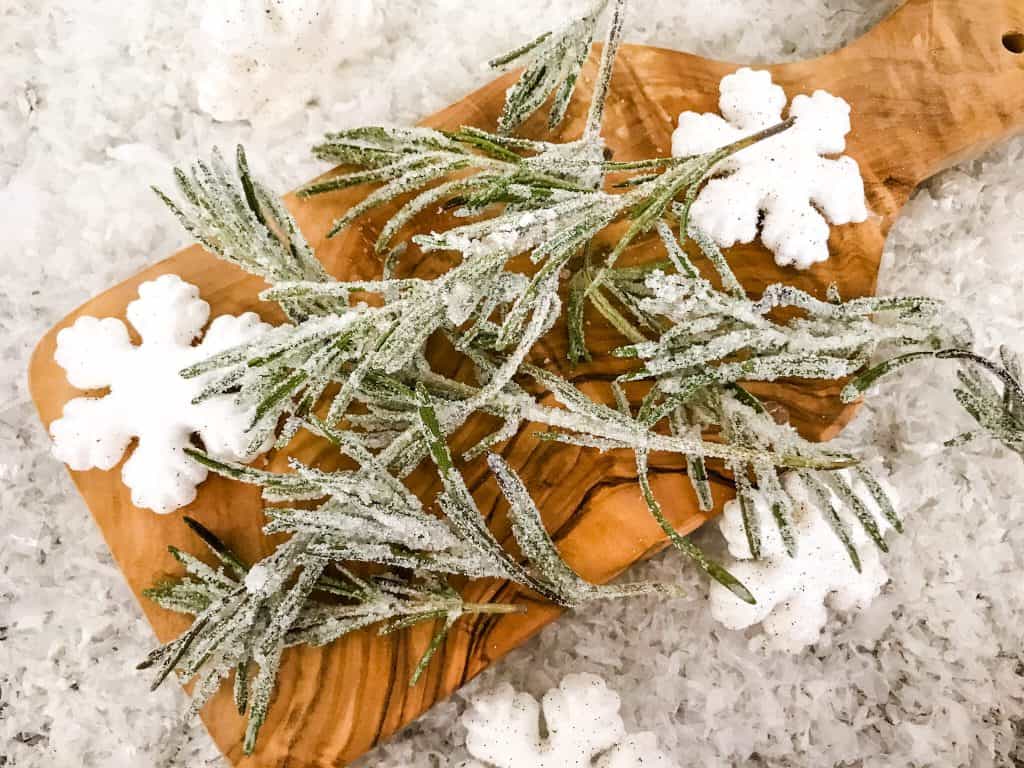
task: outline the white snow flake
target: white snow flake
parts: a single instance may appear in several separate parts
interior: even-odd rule
[[[541,705],[529,694],[515,692],[509,684],[504,684],[491,693],[474,699],[462,720],[468,730],[466,745],[471,755],[496,768],[655,768],[671,768],[674,764],[657,747],[656,739],[650,732],[626,736],[623,722],[619,714],[620,698],[600,677],[588,674],[567,675],[557,688],[547,691]],[[541,739],[539,717],[542,708],[548,734],[546,739]],[[485,768],[476,761],[464,764],[461,768]]]
[[[738,560],[725,566],[750,589],[758,602],[750,606],[714,581],[710,589],[710,609],[714,618],[730,629],[742,629],[760,622],[768,648],[796,653],[817,640],[828,619],[826,604],[840,611],[862,610],[875,598],[888,579],[879,551],[856,520],[849,521],[851,536],[861,561],[861,574],[855,570],[844,547],[799,479],[793,473],[784,477],[785,488],[794,500],[793,521],[798,550],[794,559],[788,556],[766,498],[758,491],[753,492],[762,540],[762,560],[753,560],[743,524],[741,505],[735,500],[726,503],[719,525],[732,556]],[[872,514],[883,534],[890,528],[867,489],[845,469],[840,471]],[[896,497],[891,487],[879,479],[895,505]],[[832,494],[833,504],[840,509],[839,500]]]
[[[134,505],[165,514],[193,501],[197,485],[206,479],[207,471],[183,453],[193,433],[198,433],[207,452],[221,459],[248,461],[256,455],[247,451],[246,430],[252,420],[253,411],[238,408],[230,396],[216,396],[197,405],[191,402],[210,377],[183,379],[178,371],[206,358],[251,339],[271,328],[254,313],[216,317],[199,345],[192,345],[209,318],[209,305],[198,297],[198,289],[175,275],[165,275],[139,286],[139,298],[127,306],[127,318],[143,340],[140,345],[133,345],[124,322],[115,318],[82,317],[58,334],[55,361],[66,371],[69,382],[77,388],[91,390],[108,388],[108,395],[76,398],[67,403],[61,417],[50,424],[55,456],[75,470],[111,469],[118,463],[133,437],[139,441],[122,470],[122,479],[131,490]]]
[[[720,166],[728,174],[711,180],[701,192],[691,210],[691,222],[723,247],[752,242],[761,226],[761,240],[781,267],[791,265],[803,269],[828,258],[829,222],[836,225],[865,221],[867,214],[863,183],[857,162],[850,157],[827,158],[845,151],[845,137],[850,131],[850,107],[844,100],[819,89],[810,96],[800,94],[793,99],[788,114],[797,118],[795,124],[785,132],[737,153]],[[673,136],[673,155],[682,157],[707,152],[781,122],[786,100],[784,89],[772,83],[770,73],[743,68],[720,81],[720,115],[682,112]]]

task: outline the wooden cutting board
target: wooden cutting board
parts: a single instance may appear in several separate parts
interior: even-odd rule
[[[782,279],[820,295],[834,281],[846,298],[873,293],[885,235],[915,186],[938,170],[977,153],[1022,128],[1024,114],[1024,0],[911,0],[850,47],[816,60],[768,67],[790,97],[822,88],[846,99],[854,110],[848,153],[860,163],[873,216],[864,224],[834,228],[831,241],[832,259],[806,272],[778,269],[761,246],[737,247],[729,256],[741,280],[753,292]],[[254,756],[242,757],[243,725],[225,689],[207,707],[202,716],[219,747],[236,765],[323,768],[349,763],[557,617],[554,607],[532,603],[527,614],[460,622],[417,687],[407,687],[410,672],[432,633],[431,626],[382,638],[367,630],[322,649],[296,649],[286,655],[277,693]],[[631,457],[538,442],[527,427],[501,450],[524,477],[567,560],[588,579],[602,583],[665,545],[664,538],[639,496]],[[617,160],[667,155],[676,116],[683,110],[717,111],[718,81],[737,66],[656,48],[626,45],[616,63],[604,135]],[[197,285],[215,314],[255,310],[272,322],[283,320],[273,307],[256,300],[262,282],[192,246],[87,302],[48,332],[34,352],[29,383],[44,425],[54,421],[75,392],[53,360],[56,333],[82,315],[122,317],[141,282],[169,272]],[[161,516],[134,508],[117,471],[70,472],[135,594],[177,567],[165,550],[169,543],[197,553],[203,550],[176,514]],[[363,221],[334,240],[324,240],[331,221],[362,192],[358,190],[303,200],[288,195],[287,203],[327,268],[340,279],[379,276],[380,264],[370,251],[382,217]],[[260,532],[262,507],[256,490],[212,476],[187,510],[247,558],[260,557],[273,545]],[[838,402],[838,386],[779,384],[759,390],[787,409],[791,420],[807,437],[829,438],[843,426],[853,412]],[[659,455],[653,463],[653,486],[674,524],[686,532],[704,523],[678,458]],[[508,74],[423,122],[451,130],[465,124],[493,129],[512,76]],[[561,371],[597,397],[607,396],[604,381],[615,368],[605,358],[573,370],[566,365],[564,326],[540,343],[535,359]],[[509,539],[501,498],[480,461],[465,468],[467,481],[498,535]],[[580,132],[595,70],[593,55],[559,136],[574,139]],[[166,612],[140,597],[141,605],[161,641],[167,641],[188,626],[188,618]],[[434,275],[448,264],[442,257],[411,252],[403,269],[410,275]],[[529,599],[507,585],[486,582],[467,586],[472,599]],[[328,450],[307,436],[299,436],[289,451],[308,461],[331,460]],[[589,338],[605,350],[621,341],[593,316]],[[437,491],[430,468],[421,468],[409,482],[426,499]],[[469,445],[489,424],[474,420],[454,438],[456,447]],[[661,257],[649,240],[630,249],[633,262]],[[528,136],[549,136],[539,115],[522,130]],[[441,349],[433,350],[440,366],[457,373],[459,365]],[[719,508],[732,489],[718,477],[713,485]],[[442,228],[450,221],[420,220],[420,226]],[[284,468],[283,456],[270,456],[271,467]]]

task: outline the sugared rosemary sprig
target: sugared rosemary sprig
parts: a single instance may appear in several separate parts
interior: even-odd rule
[[[648,593],[679,594],[676,588],[651,582],[598,587],[585,581],[562,560],[521,480],[497,454],[488,461],[509,504],[512,531],[526,564],[509,554],[494,537],[452,460],[430,396],[423,387],[417,395],[417,422],[444,488],[437,499],[445,518],[434,517],[374,456],[351,437],[317,424],[358,465],[358,469],[325,472],[292,462],[293,473],[276,474],[215,460],[197,450],[188,451],[194,460],[228,477],[263,486],[266,499],[280,503],[322,498],[315,508],[268,506],[265,534],[290,533],[289,541],[249,569],[221,540],[194,520],[187,521],[223,566],[217,569],[173,547],[170,552],[185,568],[186,576],[156,585],[145,594],[165,608],[195,615],[190,631],[152,652],[139,668],[157,667],[156,687],[175,669],[197,682],[190,713],[195,714],[226,677],[235,674],[235,701],[239,712],[249,717],[243,749],[251,753],[267,713],[284,648],[297,644],[322,645],[374,624],[383,634],[427,621],[443,621],[409,681],[414,685],[456,620],[466,614],[519,612],[519,606],[466,603],[445,579],[452,575],[510,580],[559,605],[570,608],[592,600],[635,596]],[[360,578],[348,566],[351,562],[381,565],[399,570]],[[250,667],[258,669],[250,683]]]
[[[473,215],[499,203],[527,209],[545,204],[565,193],[591,191],[600,179],[601,149],[596,143],[584,141],[561,144],[504,137],[468,126],[452,133],[420,127],[406,128],[376,126],[331,133],[313,151],[321,159],[359,169],[309,184],[298,191],[302,198],[368,184],[380,185],[333,223],[327,236],[332,237],[361,216],[404,195],[419,192],[396,210],[376,239],[376,251],[382,254],[394,241],[398,232],[424,210],[442,206],[457,208],[462,215]],[[457,178],[429,186],[456,173]]]
[[[551,94],[555,93],[548,117],[548,128],[555,128],[563,119],[575,89],[581,69],[588,56],[600,17],[608,7],[610,0],[595,0],[583,16],[573,20],[560,29],[546,32],[527,43],[489,62],[491,67],[524,66],[524,71],[513,87],[509,89],[503,111],[498,121],[499,132],[509,134],[518,129],[529,116],[541,108]],[[621,39],[627,0],[612,0],[613,8],[584,134],[585,140],[598,137],[613,64]]]
[[[430,574],[403,575],[388,573],[360,576],[343,566],[333,565],[310,550],[316,537],[305,533],[297,534],[270,555],[249,568],[212,533],[195,520],[185,520],[222,564],[218,569],[172,547],[171,553],[185,568],[185,576],[164,581],[145,591],[145,595],[166,609],[195,616],[191,628],[176,639],[152,651],[138,668],[155,668],[154,689],[176,669],[184,679],[197,679],[188,715],[196,715],[225,679],[234,675],[233,690],[236,709],[248,719],[243,745],[244,751],[251,754],[268,711],[284,649],[297,645],[324,646],[346,635],[376,625],[382,635],[429,621],[441,624],[413,672],[410,684],[414,685],[452,626],[461,616],[523,612],[523,605],[467,602],[441,578]]]
[[[183,200],[179,204],[154,186],[154,191],[173,212],[188,232],[211,253],[271,282],[293,280],[324,282],[332,280],[315,256],[280,198],[251,176],[244,150],[240,145],[236,153],[236,175],[230,171],[219,152],[215,148],[210,163],[198,160],[189,171],[176,168],[174,174]],[[300,301],[282,301],[281,306],[291,319],[300,320],[318,312],[318,306]]]
[[[1021,374],[1021,358],[1006,346],[1001,346],[998,361],[988,359],[965,347],[918,351],[891,358],[864,372],[847,385],[842,394],[844,402],[851,402],[862,396],[877,382],[911,364],[929,359],[961,361],[957,374],[959,385],[954,391],[955,398],[980,426],[981,432],[968,432],[950,439],[946,445],[959,445],[972,441],[984,433],[997,440],[1010,450],[1024,458],[1024,379]],[[994,385],[992,379],[1002,388]]]
[[[916,297],[865,297],[843,302],[833,289],[825,302],[793,287],[780,284],[769,285],[758,299],[749,298],[716,248],[698,232],[693,233],[700,249],[717,270],[722,289],[702,277],[667,224],[659,221],[658,230],[669,260],[640,267],[607,270],[601,286],[590,293],[595,307],[632,343],[613,351],[614,355],[640,359],[644,367],[620,376],[619,381],[648,381],[652,385],[639,410],[642,423],[655,423],[667,417],[674,432],[700,434],[713,428],[728,445],[826,460],[829,451],[800,437],[790,426],[777,424],[765,405],[745,385],[782,379],[841,380],[864,369],[869,360],[883,352],[907,347],[930,350],[952,343],[964,343],[964,328],[938,301]],[[770,498],[773,514],[790,555],[796,554],[791,521],[792,501],[783,490],[775,463],[731,458],[723,464],[734,480],[744,513],[753,510],[751,492],[755,486]],[[810,483],[825,483],[854,514],[878,547],[886,548],[878,525],[837,473],[823,472],[817,480],[812,467],[800,470]],[[704,453],[688,453],[689,475],[703,509],[711,508]],[[573,278],[577,315],[570,310],[570,333],[582,349],[582,309],[589,273],[585,270]],[[880,484],[866,476],[865,482],[877,507],[897,531],[903,528]],[[760,536],[753,513],[743,515],[752,555],[760,554]],[[845,542],[855,565],[860,561],[838,514],[834,518],[837,535]],[[784,321],[775,320],[772,313],[779,309],[800,312]],[[656,518],[661,510],[650,493],[644,495]],[[646,457],[637,451],[638,470],[643,478]],[[911,354],[931,355],[933,350]]]

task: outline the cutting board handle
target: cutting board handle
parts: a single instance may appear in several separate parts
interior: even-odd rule
[[[870,169],[885,169],[886,178],[876,179],[891,190],[895,212],[918,184],[942,169],[981,152],[997,142],[1024,130],[1024,0],[910,0],[850,46],[818,59],[783,66],[792,83],[806,82],[845,97],[853,107],[853,135],[858,146],[870,148]]]

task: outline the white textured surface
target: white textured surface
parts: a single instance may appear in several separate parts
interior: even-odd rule
[[[540,703],[530,694],[517,692],[507,683],[473,697],[461,721],[467,730],[466,747],[471,755],[496,768],[586,768],[596,762],[596,768],[673,768],[669,760],[658,748],[654,734],[643,732],[627,737],[620,713],[621,698],[597,674],[568,674],[558,685],[545,693]],[[460,768],[486,768],[480,763],[472,760]]]
[[[551,24],[557,9],[547,0],[475,3],[458,0],[397,0],[378,4],[363,34],[374,43],[319,87],[318,104],[274,122],[217,123],[198,110],[196,89],[206,58],[190,50],[200,14],[183,3],[7,0],[0,8],[0,228],[6,240],[0,254],[0,521],[0,755],[19,768],[221,765],[202,728],[178,729],[184,696],[171,685],[149,695],[148,679],[131,669],[154,640],[35,417],[24,382],[28,355],[37,338],[72,307],[186,242],[177,224],[145,187],[168,182],[169,166],[245,140],[256,171],[287,189],[319,170],[307,148],[326,128],[385,120],[409,122],[458,98],[487,78],[479,63]],[[595,606],[557,623],[484,677],[485,686],[503,680],[539,696],[570,672],[600,672],[621,695],[627,730],[652,730],[680,765],[848,766],[1008,766],[1024,711],[1020,633],[1024,622],[1024,472],[1018,459],[982,444],[966,455],[941,449],[941,441],[966,424],[949,397],[950,370],[925,366],[883,389],[851,430],[871,440],[904,500],[909,533],[896,539],[887,566],[893,582],[867,612],[848,622],[832,620],[814,651],[795,657],[752,653],[744,636],[717,628],[706,607],[706,583],[671,552],[636,570],[635,577],[680,578],[691,585],[690,597],[659,605],[653,600]],[[919,193],[890,237],[881,289],[943,296],[978,323],[987,348],[1000,339],[1024,349],[1024,272],[1019,268],[1024,236],[1024,143],[1018,140],[939,177]],[[875,21],[893,0],[677,0],[638,0],[627,38],[742,61],[811,56],[838,45]],[[382,768],[443,766],[464,735],[458,698],[436,709],[362,764]]]
[[[723,248],[754,241],[760,231],[761,241],[775,256],[776,264],[804,269],[828,259],[829,224],[842,225],[866,220],[867,214],[863,183],[857,162],[849,156],[832,157],[845,151],[846,135],[851,131],[850,106],[846,101],[822,90],[794,95],[787,111],[788,96],[780,85],[773,84],[770,72],[743,67],[721,79],[719,113],[681,112],[672,139],[672,155],[684,157],[709,152],[781,123],[783,115],[797,119],[789,129],[736,153],[720,165],[721,174],[710,180],[698,195],[690,211],[691,221]]]
[[[833,505],[847,526],[860,560],[860,572],[855,568],[848,553],[826,518],[818,501],[794,473],[783,475],[784,486],[795,502],[792,515],[794,538],[798,548],[793,558],[788,555],[781,533],[773,518],[769,499],[758,490],[753,493],[754,514],[762,534],[760,559],[754,561],[743,519],[742,505],[735,499],[726,503],[718,524],[732,558],[724,563],[730,572],[749,587],[757,600],[755,606],[744,602],[716,581],[710,584],[709,601],[712,616],[730,629],[743,629],[759,623],[764,634],[751,640],[751,648],[763,646],[796,654],[817,641],[829,618],[829,608],[841,611],[864,610],[888,580],[884,557],[849,509],[833,491],[829,491]],[[867,489],[847,470],[842,470],[845,480],[870,511],[884,537],[891,527]],[[889,497],[896,506],[896,494],[889,492]]]
[[[65,371],[69,382],[80,389],[110,389],[101,397],[75,397],[65,405],[62,416],[49,425],[56,457],[76,470],[110,470],[118,463],[133,437],[138,439],[120,473],[135,506],[166,514],[191,503],[209,471],[184,454],[192,433],[197,431],[206,450],[213,456],[230,461],[251,461],[259,451],[250,451],[248,432],[256,408],[240,408],[230,396],[222,395],[193,403],[215,374],[184,379],[179,372],[232,347],[251,341],[271,327],[253,312],[216,317],[198,344],[194,344],[209,319],[209,304],[200,298],[198,288],[172,273],[140,284],[137,298],[128,304],[125,315],[141,339],[137,346],[130,341],[126,325],[118,318],[84,316],[58,333],[55,360]]]

